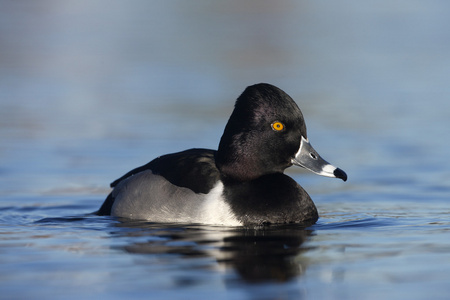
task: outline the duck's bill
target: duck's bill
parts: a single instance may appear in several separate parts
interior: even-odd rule
[[[330,164],[326,160],[322,159],[315,149],[311,146],[308,140],[302,137],[299,149],[292,161],[293,164],[302,167],[311,171],[319,175],[330,177],[339,178],[346,182],[347,176],[344,171]]]

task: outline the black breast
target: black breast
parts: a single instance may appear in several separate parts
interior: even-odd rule
[[[230,182],[224,181],[224,193],[226,200],[230,205],[237,218],[245,225],[252,224],[265,224],[300,223],[303,225],[308,226],[315,223],[318,218],[318,213],[315,205],[305,190],[290,177],[281,173],[277,173],[262,176],[255,180],[244,182]]]

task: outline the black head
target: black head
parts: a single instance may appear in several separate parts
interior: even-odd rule
[[[280,89],[272,85],[262,83],[247,87],[237,100],[232,114],[224,130],[216,157],[216,164],[224,176],[239,180],[251,180],[266,174],[281,173],[288,167],[292,165],[292,161],[299,148],[302,136],[307,139],[306,128],[302,113],[290,96]]]

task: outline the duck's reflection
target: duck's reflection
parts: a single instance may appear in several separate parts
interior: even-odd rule
[[[263,281],[267,280],[286,281],[301,274],[305,268],[300,261],[295,259],[302,250],[300,247],[307,237],[309,232],[303,229],[295,229],[252,231],[234,235],[224,239],[225,246],[221,250],[228,253],[230,258],[223,262],[231,266],[244,278],[249,281]]]
[[[135,230],[120,230],[113,233],[115,235],[131,237],[137,237],[130,243],[122,248],[129,253],[150,254],[172,254],[179,255],[185,258],[212,257],[217,261],[219,267],[233,268],[244,280],[251,282],[275,281],[282,282],[287,281],[302,274],[306,267],[306,261],[300,254],[307,249],[301,246],[312,232],[296,225],[282,226],[272,226],[261,228],[248,229],[240,228],[229,228],[191,225],[185,226],[163,224],[165,225],[123,220],[116,226]]]

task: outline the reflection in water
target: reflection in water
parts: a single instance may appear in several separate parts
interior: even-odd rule
[[[300,260],[295,259],[302,250],[300,246],[305,240],[309,232],[303,229],[276,229],[265,231],[252,231],[234,235],[224,239],[225,245],[225,251],[230,254],[230,259],[224,262],[228,265],[231,265],[245,280],[252,281],[263,281],[267,280],[282,281],[286,281],[297,276],[302,274],[304,269],[304,263]]]
[[[305,271],[306,265],[300,254],[307,249],[300,247],[312,232],[296,225],[276,226],[253,228],[228,228],[191,225],[186,226],[176,225],[164,225],[145,222],[123,220],[116,226],[130,228],[139,228],[141,231],[122,231],[115,233],[121,236],[146,237],[146,241],[137,243],[134,237],[133,242],[123,247],[128,253],[165,255],[170,254],[178,255],[184,258],[212,257],[217,261],[219,267],[231,268],[239,274],[241,278],[248,282],[262,282],[266,281],[285,282],[300,275]]]

